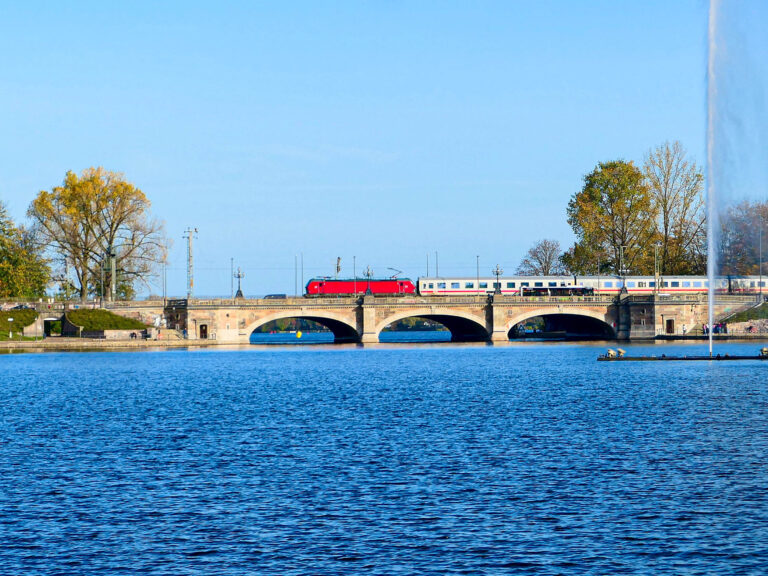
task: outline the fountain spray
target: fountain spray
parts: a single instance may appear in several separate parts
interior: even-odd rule
[[[716,38],[717,26],[717,17],[720,0],[710,0],[708,27],[707,101],[707,264],[708,286],[708,326],[709,356],[713,356],[713,337],[716,269],[716,246],[717,218],[714,159],[716,94],[715,61],[717,50]]]

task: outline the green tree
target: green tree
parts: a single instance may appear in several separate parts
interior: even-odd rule
[[[572,272],[585,274],[595,270],[598,258],[615,274],[630,273],[638,274],[653,273],[653,242],[655,235],[655,221],[657,213],[653,198],[642,172],[631,162],[618,160],[601,163],[589,174],[585,176],[583,188],[573,196],[568,205],[568,221],[577,237],[576,245],[562,259]]]
[[[0,201],[0,298],[24,298],[29,299],[43,296],[50,278],[50,270],[47,263],[36,244],[31,231],[16,226],[8,214],[4,204]]]
[[[99,294],[102,275],[105,288],[113,285],[113,270],[117,273],[114,285],[123,285],[123,294],[130,294],[137,281],[146,281],[156,273],[158,265],[166,258],[167,244],[162,223],[150,217],[150,202],[142,191],[124,178],[122,174],[105,170],[101,167],[85,169],[80,175],[68,171],[61,186],[56,186],[50,191],[41,191],[31,204],[28,214],[36,222],[47,245],[57,253],[66,270],[72,270],[81,299],[86,299],[89,293]],[[108,289],[104,296],[111,297]]]

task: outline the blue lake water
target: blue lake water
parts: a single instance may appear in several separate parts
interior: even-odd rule
[[[0,355],[0,574],[574,574],[766,574],[768,564],[768,363],[596,363],[606,345],[518,343],[506,345],[255,346],[230,349]],[[702,353],[705,345],[626,346],[633,353]],[[722,353],[754,353],[763,343],[718,345]]]

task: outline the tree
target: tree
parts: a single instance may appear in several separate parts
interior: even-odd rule
[[[8,214],[4,204],[0,201],[0,298],[24,298],[29,299],[43,296],[50,278],[50,270],[46,261],[37,247],[30,231],[15,225]]]
[[[167,250],[167,244],[162,223],[150,217],[150,202],[142,191],[124,179],[122,174],[98,168],[85,169],[79,176],[71,171],[67,173],[61,186],[54,187],[51,191],[41,191],[30,206],[28,214],[38,225],[42,238],[59,257],[65,268],[73,271],[81,300],[85,300],[89,293],[96,294],[101,293],[101,278],[104,277],[104,287],[123,285],[125,293],[130,293],[137,281],[147,281],[155,272],[158,264],[164,260]],[[110,290],[104,290],[105,297],[111,298]]]
[[[614,273],[620,275],[629,271],[633,273],[648,273],[652,272],[656,210],[653,199],[642,172],[631,162],[619,160],[599,164],[591,173],[585,176],[582,190],[574,194],[568,205],[568,221],[576,235],[580,264],[567,254],[563,260],[569,267],[582,266],[584,262],[596,262],[601,255]],[[576,272],[586,273],[586,270],[575,270]],[[573,256],[574,249],[568,253]]]
[[[698,166],[686,158],[686,151],[678,141],[671,144],[667,142],[653,150],[649,151],[644,162],[644,173],[658,213],[657,234],[660,244],[659,261],[661,274],[703,274],[706,270],[706,225],[705,204],[703,196],[703,176]]]
[[[744,201],[731,207],[721,217],[720,252],[718,259],[719,273],[725,275],[756,275],[768,272],[765,262],[768,257],[768,203]]]
[[[526,255],[517,267],[517,274],[529,276],[537,276],[560,275],[565,274],[566,270],[560,259],[561,255],[560,243],[554,240],[544,239],[535,243],[528,251]]]

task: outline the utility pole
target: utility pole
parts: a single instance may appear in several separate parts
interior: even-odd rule
[[[479,280],[479,255],[476,255],[476,289],[479,294],[480,289]]]
[[[109,248],[110,268],[110,272],[111,276],[110,281],[110,299],[113,303],[116,299],[116,277],[117,273],[116,260],[116,252],[114,252],[114,248],[111,245]]]
[[[341,257],[337,257],[336,268],[336,275],[335,277],[338,281],[338,277],[341,271]]]
[[[103,307],[104,303],[104,271],[105,261],[104,263],[105,255],[102,253],[102,257],[100,269],[100,306]]]
[[[193,239],[197,238],[198,228],[187,228],[184,232],[183,237],[187,239],[187,300],[191,299],[193,295],[194,284],[193,261]]]
[[[165,307],[167,300],[167,254],[163,260],[163,282],[162,286],[163,290],[163,306]]]

